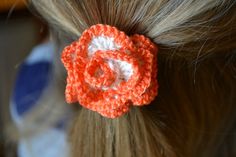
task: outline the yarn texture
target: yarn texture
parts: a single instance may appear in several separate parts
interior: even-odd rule
[[[138,106],[148,105],[154,100],[158,93],[157,70],[157,46],[153,43],[145,36],[136,34],[130,37],[123,32],[114,27],[107,25],[97,24],[84,31],[79,40],[74,42],[63,50],[61,59],[67,71],[67,82],[65,94],[66,100],[69,103],[79,102],[84,107],[97,112],[105,117],[114,118],[121,116],[128,111],[131,105]]]

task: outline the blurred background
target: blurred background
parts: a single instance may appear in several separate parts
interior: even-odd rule
[[[11,118],[9,112],[9,105],[10,97],[14,83],[15,77],[19,66],[27,55],[36,44],[40,43],[45,36],[45,25],[38,20],[28,9],[25,4],[24,0],[0,0],[0,157],[16,157],[15,149],[17,143],[10,139],[7,130],[8,126],[12,125]]]

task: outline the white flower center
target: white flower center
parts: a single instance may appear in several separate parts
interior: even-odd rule
[[[115,72],[117,76],[115,81],[111,86],[111,88],[116,88],[116,86],[120,84],[120,82],[129,80],[133,73],[133,70],[132,65],[124,61],[111,59],[106,59],[105,62],[107,62],[111,69]],[[104,36],[97,36],[99,37],[94,37],[88,47],[88,57],[91,58],[93,57],[94,53],[98,50],[118,50],[122,47],[121,46],[116,44],[114,40],[114,38],[112,38]],[[105,86],[103,89],[106,90]]]

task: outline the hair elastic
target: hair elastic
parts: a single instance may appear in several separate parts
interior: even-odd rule
[[[111,118],[119,117],[128,111],[131,105],[138,106],[148,105],[156,97],[158,92],[157,71],[157,46],[153,43],[145,36],[136,34],[129,37],[123,32],[114,27],[107,25],[97,24],[84,31],[79,40],[74,42],[63,50],[61,59],[67,71],[67,82],[65,94],[66,100],[69,103],[79,102],[84,107],[97,112],[106,117]]]

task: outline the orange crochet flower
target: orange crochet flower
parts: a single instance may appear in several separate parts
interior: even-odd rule
[[[66,101],[69,103],[79,102],[83,106],[91,110],[96,111],[105,117],[114,118],[118,117],[125,113],[129,110],[130,105],[140,106],[149,104],[156,97],[158,92],[157,73],[157,47],[149,39],[142,35],[134,35],[129,37],[123,32],[114,27],[107,25],[97,24],[84,31],[79,40],[66,47],[63,52],[61,59],[68,73],[66,91],[65,90]]]

